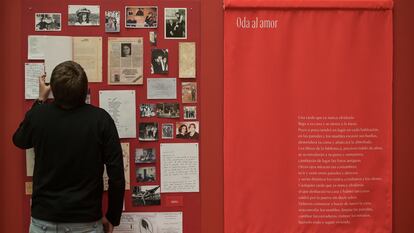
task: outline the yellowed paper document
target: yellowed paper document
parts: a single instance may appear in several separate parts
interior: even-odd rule
[[[73,56],[74,54],[73,60],[81,65],[84,69],[87,75],[89,82],[102,82],[102,37],[73,37]]]
[[[179,78],[196,78],[196,43],[194,42],[183,42],[179,43]]]

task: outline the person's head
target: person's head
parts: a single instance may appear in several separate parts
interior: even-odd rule
[[[89,23],[89,14],[87,13],[81,13],[79,14],[78,15],[78,22],[81,23]]]
[[[87,76],[84,70],[80,65],[75,62],[71,61],[66,61],[56,66],[53,71],[51,77],[50,83],[55,102],[60,106],[67,108],[73,108],[85,103],[88,87],[88,81]]]
[[[180,134],[184,134],[187,133],[187,126],[183,124],[183,126],[182,124],[179,128],[179,132]]]
[[[131,55],[131,49],[129,45],[128,44],[124,44],[123,46],[122,44],[122,54],[123,56],[127,56]]]
[[[173,25],[173,20],[169,19],[168,21],[170,25]]]
[[[176,19],[180,19],[180,15],[181,16],[179,12],[177,11],[175,14],[175,16],[178,18]]]
[[[196,131],[196,125],[193,123],[192,122],[189,126],[189,130],[192,134],[193,133]]]

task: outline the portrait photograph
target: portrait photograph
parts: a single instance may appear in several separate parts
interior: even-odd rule
[[[156,104],[140,104],[140,116],[143,117],[152,117],[156,116]]]
[[[100,6],[98,5],[69,5],[68,8],[68,25],[71,26],[99,26],[100,24]]]
[[[161,201],[161,199],[160,186],[152,186],[148,185],[150,186],[135,186],[133,187],[131,197],[132,195],[132,205],[136,207],[137,206],[147,206],[160,205]],[[146,220],[144,229],[152,229],[153,227],[151,223],[147,220]],[[140,222],[140,223],[144,220],[141,220]]]
[[[156,109],[157,117],[164,118],[179,118],[180,116],[180,112],[179,103],[175,102],[177,103],[157,103],[156,105]]]
[[[105,32],[109,33],[113,33],[120,32],[120,11],[105,11]]]
[[[155,182],[156,180],[156,167],[154,166],[151,166],[147,167],[136,167],[136,181],[139,182]]]
[[[162,139],[173,139],[173,134],[174,128],[173,124],[167,123],[163,124],[162,125]]]
[[[184,119],[187,120],[193,120],[197,118],[197,107],[195,106],[184,106]]]
[[[182,102],[185,103],[196,103],[197,101],[197,83],[195,82],[183,82],[182,85]]]
[[[152,49],[151,58],[151,74],[167,74],[169,69],[168,64],[168,49]]]
[[[35,31],[61,31],[61,14],[59,13],[36,13],[35,16]]]
[[[149,39],[151,46],[157,46],[157,32],[155,31],[150,31],[149,34]]]
[[[198,140],[199,138],[199,122],[197,121],[194,121],[190,122],[177,122],[176,125],[176,138],[179,139],[189,139]]]
[[[155,148],[137,148],[135,152],[135,163],[139,164],[142,163],[155,163],[156,161],[156,159]]]
[[[187,39],[187,8],[165,8],[164,11],[164,38],[167,39]]]
[[[121,43],[121,57],[131,57],[132,53],[132,47],[131,43]]]
[[[125,27],[128,28],[157,28],[158,26],[158,7],[154,6],[126,6],[125,11]]]
[[[159,139],[158,134],[158,123],[154,122],[149,122],[151,123],[139,123],[139,140],[142,141],[156,141]]]

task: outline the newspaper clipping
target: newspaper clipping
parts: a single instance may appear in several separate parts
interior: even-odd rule
[[[108,41],[108,84],[113,85],[143,85],[143,37],[131,38],[127,38],[123,37],[121,38],[109,38]]]

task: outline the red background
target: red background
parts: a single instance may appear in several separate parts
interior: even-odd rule
[[[224,123],[224,164],[225,186],[224,191],[225,233],[252,232],[268,233],[283,232],[390,232],[391,224],[392,131],[392,14],[391,10],[340,9],[252,8],[248,10],[241,8],[226,8],[225,17]],[[371,218],[352,218],[349,224],[327,224],[328,220],[324,217],[298,218],[301,214],[321,216],[335,212],[319,212],[320,205],[304,206],[298,203],[311,201],[300,201],[298,191],[303,190],[301,178],[314,176],[297,175],[304,169],[298,168],[299,153],[338,153],[317,147],[321,150],[311,150],[297,149],[308,145],[298,144],[298,136],[303,133],[298,132],[298,117],[311,117],[353,116],[358,127],[379,128],[377,143],[385,149],[378,151],[364,151],[363,162],[358,165],[356,177],[382,177],[381,183],[364,183],[371,193],[358,195],[358,201],[369,201],[374,211],[370,212]],[[245,18],[249,20],[278,20],[277,29],[253,28],[240,28],[236,21]],[[320,221],[325,224],[298,224],[298,220],[305,221]],[[341,182],[312,182],[312,184],[345,184]],[[318,209],[303,213],[297,209]],[[320,198],[326,194],[314,194]],[[332,172],[342,170],[331,168]],[[346,178],[350,176],[332,176]],[[321,164],[311,163],[316,166]]]
[[[201,153],[207,155],[200,158],[201,172],[201,189],[206,189],[201,198],[201,233],[223,233],[223,163],[222,159],[223,101],[223,15],[222,0],[202,0],[201,5],[201,33],[202,37],[201,54],[202,69],[201,75],[207,79],[202,85],[201,98],[205,100],[202,107],[202,116],[204,127],[201,143],[202,143]],[[21,233],[25,229],[21,219],[28,217],[23,214],[24,190],[24,169],[22,165],[25,161],[19,150],[12,145],[10,140],[11,136],[24,113],[21,104],[23,100],[23,93],[17,92],[23,85],[22,77],[21,56],[22,51],[21,44],[21,0],[4,0],[0,2],[2,29],[1,44],[1,69],[2,73],[0,89],[1,110],[0,119],[0,183],[1,187],[0,196],[0,232]],[[394,158],[394,189],[393,228],[396,233],[410,233],[414,227],[412,219],[414,215],[414,171],[413,167],[414,161],[412,144],[414,136],[414,78],[414,68],[413,64],[414,56],[414,30],[412,26],[414,19],[414,2],[410,0],[396,0],[394,7],[394,112],[393,134]]]

